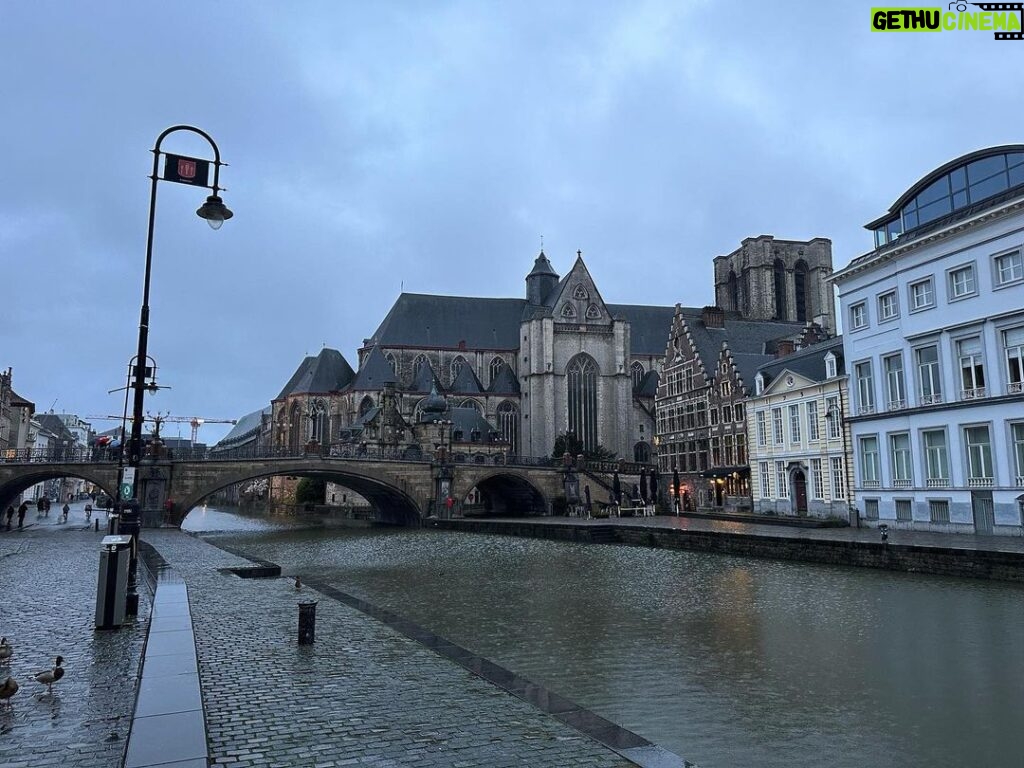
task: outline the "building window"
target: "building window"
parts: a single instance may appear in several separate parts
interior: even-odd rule
[[[757,436],[758,446],[763,447],[767,445],[767,414],[764,410],[756,412],[757,432]]]
[[[851,329],[855,330],[863,328],[867,326],[867,314],[866,303],[861,302],[850,307],[850,319]]]
[[[361,420],[375,405],[372,397],[368,395],[362,398],[358,410],[358,416]]]
[[[907,407],[906,398],[905,383],[902,354],[895,354],[883,358],[883,365],[885,370],[887,398],[887,410],[897,410]]]
[[[774,279],[775,307],[776,319],[783,320],[788,319],[787,314],[787,297],[786,272],[784,262],[780,259],[776,259],[774,263]]]
[[[577,313],[575,307],[569,303],[565,303],[561,310],[561,317],[570,319],[577,317]]]
[[[837,361],[835,355],[830,352],[825,358],[826,374],[826,378],[834,378],[837,374]]]
[[[1024,423],[1015,423],[1011,425],[1014,454],[1015,468],[1015,484],[1018,488],[1024,486]]]
[[[961,400],[967,400],[985,397],[985,382],[983,353],[980,335],[956,341],[957,351],[960,363],[961,383]]]
[[[893,487],[910,487],[912,480],[910,439],[907,433],[890,434],[890,448]]]
[[[710,408],[710,422],[711,426],[716,426],[719,421],[719,408]]]
[[[879,320],[881,322],[894,319],[898,317],[898,312],[897,295],[894,290],[878,296]]]
[[[721,455],[720,440],[717,436],[711,438],[712,466],[722,466]]]
[[[857,384],[858,406],[858,414],[867,414],[874,413],[875,406],[872,371],[870,361],[855,364],[855,376]]]
[[[631,372],[633,384],[633,389],[635,390],[639,389],[645,374],[644,366],[638,361],[631,364]]]
[[[519,452],[518,435],[519,412],[517,407],[512,401],[504,401],[498,407],[496,411],[498,429],[504,442],[509,446],[509,451],[516,456]]]
[[[836,500],[842,500],[846,497],[844,459],[841,457],[831,457],[831,463],[832,497]]]
[[[761,486],[761,492],[762,498],[771,498],[771,488],[769,463],[765,461],[759,463],[759,470]]]
[[[590,304],[586,311],[586,319],[601,319],[601,314],[600,310],[596,304]]]
[[[736,422],[742,422],[745,420],[744,413],[744,408],[743,404],[736,404],[734,407],[734,417]]]
[[[505,365],[505,361],[500,357],[494,357],[489,365],[489,374],[490,376],[489,381],[492,388],[496,379],[497,379]]]
[[[967,452],[968,476],[968,486],[974,487],[992,486],[994,477],[993,471],[991,443],[988,426],[977,426],[964,428],[965,441]]]
[[[880,460],[878,450],[878,441],[877,436],[864,436],[859,439],[861,459],[860,463],[861,471],[861,483],[864,488],[878,487],[880,483]]]
[[[730,381],[726,380],[721,382],[720,390],[722,395],[727,397],[731,395],[731,390],[732,386]]]
[[[1007,369],[1007,394],[1019,394],[1024,392],[1024,327],[1003,331],[1003,340]]]
[[[420,372],[424,365],[429,367],[430,364],[428,359],[425,354],[420,354],[414,359],[412,368],[413,372],[413,378],[414,380],[419,377]]]
[[[874,520],[878,520],[879,504],[878,499],[867,499],[864,501],[865,517],[867,519]]]
[[[454,383],[463,365],[468,365],[468,364],[464,357],[458,354],[452,361],[450,365],[450,372],[451,382]]]
[[[574,288],[573,294],[573,298],[579,300],[585,300],[589,298],[589,295],[585,287],[581,284],[576,284]]]
[[[925,452],[926,474],[927,487],[947,487],[949,483],[948,451],[946,441],[946,435],[944,430],[929,430],[922,433]]]
[[[784,445],[783,424],[783,418],[781,408],[772,408],[773,437],[774,445]]]
[[[779,498],[788,498],[788,481],[785,468],[785,463],[781,461],[775,461],[776,477],[776,484]]]
[[[896,521],[908,522],[912,521],[912,500],[908,499],[895,499]]]
[[[598,371],[596,363],[589,355],[581,354],[571,360],[566,370],[567,380],[568,430],[576,436],[587,450],[593,450],[598,443],[597,382]]]
[[[799,408],[797,404],[789,405],[789,416],[790,438],[792,444],[799,444],[801,441],[801,428]]]
[[[946,500],[928,499],[930,520],[933,523],[950,523],[949,508],[949,501]]]
[[[736,460],[738,465],[746,465],[748,460],[745,442],[745,434],[740,433],[736,435]]]
[[[384,355],[385,359],[388,363],[392,370],[392,372],[397,372],[397,365],[396,360],[394,356],[391,352],[386,352]]]
[[[758,373],[755,378],[755,395],[761,395],[764,390],[764,378],[762,374]]]
[[[1005,254],[995,257],[996,279],[997,286],[1001,286],[1006,285],[1024,280],[1024,261],[1022,261],[1022,254],[1020,250]]]
[[[826,400],[826,418],[828,429],[828,439],[838,439],[841,435],[841,426],[842,412],[839,403],[839,397],[828,397]]]
[[[917,311],[926,309],[934,306],[934,284],[933,279],[930,278],[913,283],[909,286],[910,293],[911,311]]]
[[[915,355],[917,364],[920,405],[938,404],[942,402],[942,387],[938,356],[938,349],[936,345],[915,349]]]
[[[799,259],[794,266],[794,280],[796,307],[796,319],[802,322],[806,321],[810,315],[809,304],[806,287],[807,285],[807,274],[808,270],[806,262],[803,259]]]
[[[824,480],[822,470],[822,459],[811,459],[810,464],[811,482],[813,498],[820,499],[824,499]]]
[[[735,457],[734,452],[734,439],[732,435],[725,435],[723,440],[724,446],[724,462],[726,466],[735,466],[734,461]]]
[[[818,416],[817,401],[811,400],[806,403],[808,430],[808,440],[813,443],[819,439],[819,431]]]
[[[976,282],[973,265],[968,265],[948,271],[948,284],[949,296],[951,300],[963,298],[970,296],[976,293]]]
[[[722,420],[723,424],[728,424],[733,422],[733,413],[731,405],[727,405],[722,407]]]

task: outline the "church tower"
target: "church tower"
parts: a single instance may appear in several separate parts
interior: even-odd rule
[[[716,305],[725,310],[739,312],[745,319],[817,322],[830,336],[836,333],[834,299],[831,284],[826,281],[832,273],[831,241],[825,238],[817,238],[807,241],[778,240],[768,234],[742,240],[740,248],[728,255],[715,257],[714,261]]]
[[[532,270],[526,278],[527,288],[527,301],[529,305],[539,306],[543,305],[546,298],[559,282],[559,276],[554,270],[551,264],[542,250],[536,259]]]

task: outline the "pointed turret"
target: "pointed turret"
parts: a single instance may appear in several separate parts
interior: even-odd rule
[[[546,296],[558,284],[559,276],[554,270],[551,264],[542,250],[536,259],[532,270],[526,278],[527,288],[527,302],[532,305],[542,305]]]

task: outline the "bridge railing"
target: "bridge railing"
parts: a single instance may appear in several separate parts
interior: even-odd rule
[[[119,449],[80,447],[57,447],[45,449],[5,449],[0,452],[0,463],[59,463],[63,464],[80,463],[113,463],[117,461]]]

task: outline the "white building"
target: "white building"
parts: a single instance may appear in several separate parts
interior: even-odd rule
[[[841,337],[816,344],[760,366],[755,377],[755,395],[747,403],[751,489],[754,513],[766,514],[848,518],[851,500],[851,479],[849,475],[846,379],[843,363],[843,342]]]
[[[1024,144],[980,150],[946,164],[925,176],[898,199],[885,215],[866,226],[875,232],[875,250],[859,257],[833,276],[839,290],[846,364],[850,377],[852,447],[855,453],[855,491],[863,516],[900,528],[1021,535],[1024,482]]]

